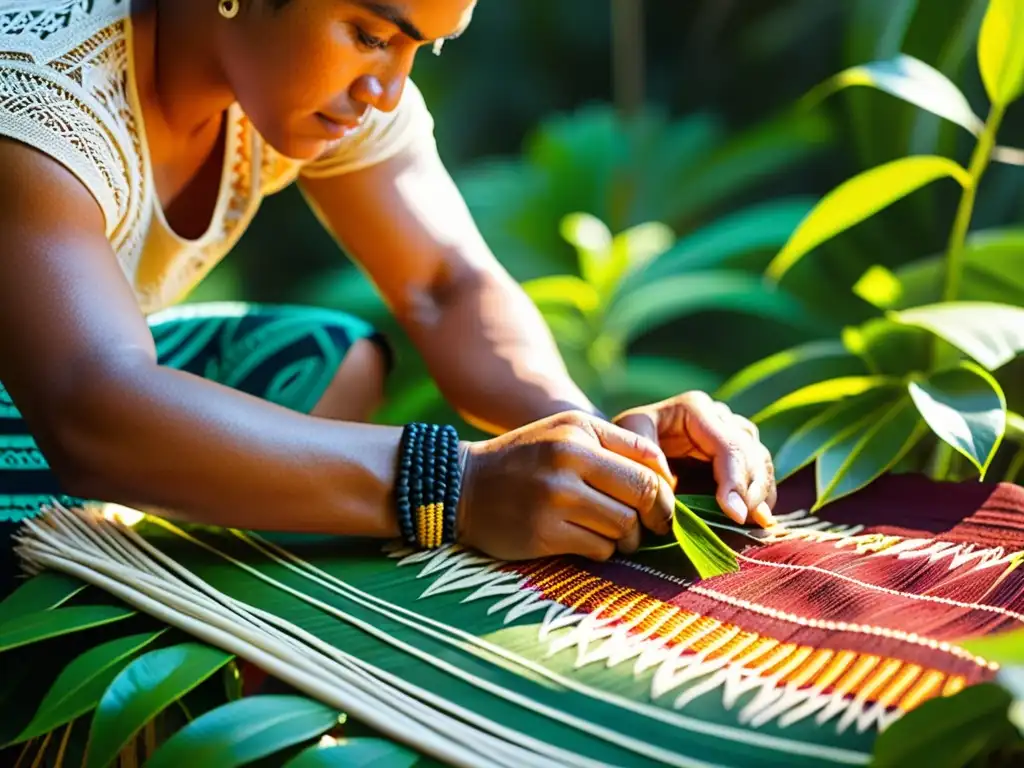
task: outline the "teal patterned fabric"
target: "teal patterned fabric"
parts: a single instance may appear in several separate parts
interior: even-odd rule
[[[161,365],[192,373],[300,412],[309,412],[320,399],[352,344],[365,337],[379,343],[386,352],[388,346],[371,325],[343,312],[312,307],[234,303],[209,303],[179,306],[148,317]],[[14,568],[9,542],[17,521],[36,514],[41,505],[55,498],[67,503],[76,501],[65,495],[3,385],[0,382],[0,596]]]

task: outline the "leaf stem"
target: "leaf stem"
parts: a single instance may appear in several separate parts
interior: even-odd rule
[[[943,296],[943,302],[956,301],[962,276],[965,246],[975,206],[977,188],[991,160],[998,131],[1003,119],[1005,108],[999,105],[993,105],[984,129],[974,150],[968,170],[971,183],[963,189],[948,245]]]
[[[1024,448],[1021,448],[1011,461],[1005,477],[1006,482],[1014,483],[1024,470]]]

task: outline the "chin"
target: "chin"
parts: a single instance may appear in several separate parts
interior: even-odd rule
[[[257,131],[266,143],[277,153],[287,158],[297,161],[309,162],[318,158],[330,148],[331,142],[322,137],[305,134],[281,124],[265,126],[258,123],[254,119],[253,124]]]

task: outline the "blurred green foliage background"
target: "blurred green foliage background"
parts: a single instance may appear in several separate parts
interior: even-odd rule
[[[893,268],[943,251],[960,192],[949,180],[921,190],[818,249],[787,277],[784,296],[764,285],[762,271],[815,202],[844,179],[905,154],[942,154],[966,164],[973,142],[963,130],[875,90],[852,88],[813,108],[801,108],[800,97],[845,67],[908,53],[932,64],[958,84],[982,115],[985,102],[974,51],[986,0],[481,0],[471,30],[437,57],[422,53],[413,74],[434,114],[440,150],[497,256],[519,281],[578,273],[578,253],[559,229],[564,216],[581,211],[601,219],[614,234],[646,222],[661,222],[672,230],[667,253],[655,253],[649,274],[624,278],[595,332],[557,310],[546,313],[575,376],[601,405],[610,410],[696,387],[711,390],[748,364],[804,341],[836,338],[843,328],[878,314],[850,289],[871,265]],[[244,240],[189,300],[220,299],[308,303],[345,308],[390,332],[401,356],[380,421],[396,423],[413,418],[453,418],[373,290],[309,213],[298,190],[290,189],[268,201]],[[1024,219],[1024,173],[1019,167],[993,167],[980,194],[973,229],[1007,227]],[[1024,111],[1018,103],[1008,114],[1001,136],[1024,137]],[[624,21],[632,13],[641,19],[639,34]],[[643,84],[628,77],[640,65]]]

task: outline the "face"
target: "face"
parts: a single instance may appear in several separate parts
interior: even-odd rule
[[[237,100],[265,140],[281,154],[300,160],[314,159],[358,127],[371,108],[387,112],[397,108],[416,55],[421,49],[462,34],[469,23],[476,0],[243,0],[243,11],[233,19],[221,20],[223,32],[220,38],[225,72]]]

